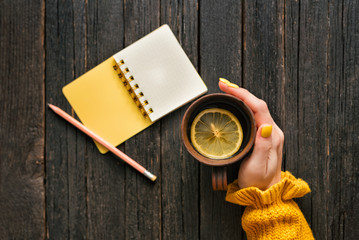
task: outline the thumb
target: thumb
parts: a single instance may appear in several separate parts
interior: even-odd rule
[[[271,137],[272,129],[272,125],[266,124],[262,124],[258,129],[256,135],[256,137],[252,154],[251,153],[251,158],[260,164],[266,163],[267,165],[266,161],[268,160],[270,149],[271,151],[272,143],[272,135]]]

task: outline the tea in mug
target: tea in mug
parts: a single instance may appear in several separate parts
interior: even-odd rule
[[[243,131],[239,120],[233,113],[225,109],[219,108],[208,108],[200,112],[194,119],[191,125],[190,134],[191,141],[195,149],[204,156],[213,159],[225,159],[230,157],[237,153],[241,146],[243,139]]]

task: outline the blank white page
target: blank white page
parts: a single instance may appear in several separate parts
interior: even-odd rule
[[[207,88],[201,78],[185,53],[174,35],[168,25],[164,25],[132,44],[113,56],[124,72],[128,80],[132,75],[134,80],[130,82],[131,87],[139,86],[135,91],[141,102],[148,101],[148,105],[144,106],[146,110],[152,109],[154,111],[148,115],[152,122],[153,122],[201,95],[207,92]],[[124,60],[123,66],[119,61]],[[125,72],[126,67],[129,72]]]

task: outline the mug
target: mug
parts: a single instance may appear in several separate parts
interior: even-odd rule
[[[256,132],[256,125],[253,113],[249,107],[241,100],[231,95],[222,93],[215,93],[213,94],[209,94],[202,97],[191,104],[186,111],[182,120],[181,129],[182,140],[187,150],[195,159],[204,164],[212,166],[212,186],[213,190],[227,190],[227,173],[226,166],[234,163],[246,157],[250,152],[254,143]],[[227,110],[236,116],[242,126],[243,136],[242,144],[237,152],[228,158],[224,159],[212,159],[202,155],[192,145],[190,137],[191,135],[190,131],[192,123],[196,116],[202,111],[211,108],[219,108]]]

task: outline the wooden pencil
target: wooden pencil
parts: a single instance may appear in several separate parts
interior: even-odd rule
[[[158,178],[142,166],[134,160],[118,149],[108,142],[92,131],[85,126],[74,118],[58,107],[51,104],[47,105],[57,114],[66,120],[74,126],[95,140],[106,148],[124,161],[141,173],[151,180],[154,181]]]

